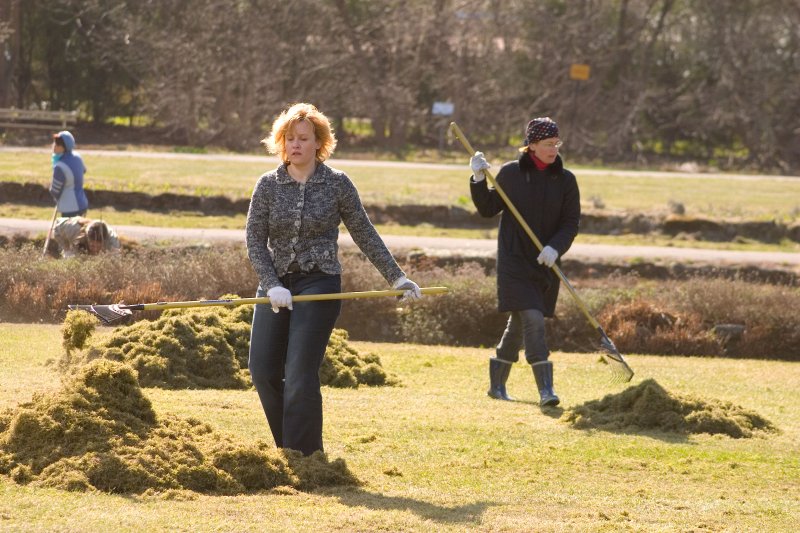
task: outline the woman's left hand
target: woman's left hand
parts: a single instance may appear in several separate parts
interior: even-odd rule
[[[539,264],[543,264],[548,267],[552,267],[555,263],[558,257],[558,252],[553,248],[549,246],[545,246],[539,255],[537,259]]]

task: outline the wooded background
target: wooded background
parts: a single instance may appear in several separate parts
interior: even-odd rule
[[[647,164],[666,161],[692,161],[721,168],[796,173],[800,170],[800,11],[799,0],[171,0],[0,0],[0,107],[78,109],[85,121],[159,127],[176,143],[252,150],[276,115],[289,103],[309,100],[334,119],[341,146],[366,146],[400,153],[410,146],[439,147],[448,121],[455,120],[485,147],[519,145],[526,121],[535,116],[551,116],[559,122],[569,159],[589,162]],[[590,65],[588,80],[571,79],[570,65]],[[453,103],[453,116],[433,115],[434,102]]]

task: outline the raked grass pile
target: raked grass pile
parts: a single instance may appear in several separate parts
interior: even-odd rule
[[[309,457],[290,450],[277,450],[266,442],[238,443],[217,433],[207,424],[195,419],[181,419],[174,417],[158,417],[140,387],[134,371],[128,365],[99,358],[87,364],[56,393],[36,396],[33,400],[0,415],[0,473],[9,476],[18,483],[74,491],[96,490],[110,493],[141,494],[146,492],[187,491],[229,495],[287,487],[307,490],[326,485],[356,485],[358,481],[341,459],[332,462],[320,451]]]
[[[247,368],[253,306],[233,306],[166,310],[156,321],[142,320],[129,325],[116,328],[109,334],[93,340],[92,335],[98,323],[97,319],[85,311],[68,311],[62,329],[64,353],[58,365],[67,373],[91,360],[104,359],[123,362],[135,369],[141,386],[174,389],[247,389],[253,386]],[[328,343],[320,372],[321,384],[335,387],[382,386],[399,385],[398,379],[384,369],[378,356],[372,353],[360,353],[349,344],[347,331],[335,329]],[[224,295],[222,299],[237,299],[236,295]]]
[[[773,424],[756,413],[729,402],[710,400],[670,393],[653,379],[648,379],[617,394],[606,395],[602,400],[593,400],[574,407],[563,415],[563,419],[579,429],[596,429],[634,433],[645,431],[657,431],[681,434],[721,434],[736,438],[750,438],[757,434],[764,435],[779,431]]]

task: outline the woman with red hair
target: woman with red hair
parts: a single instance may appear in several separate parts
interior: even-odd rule
[[[319,371],[331,333],[341,308],[341,300],[292,302],[293,295],[341,292],[341,265],[338,259],[338,226],[343,222],[356,244],[393,288],[405,290],[404,298],[420,299],[421,293],[417,284],[407,278],[368,218],[355,187],[346,174],[327,165],[325,161],[335,150],[336,140],[327,117],[311,104],[298,103],[285,110],[273,123],[270,135],[262,141],[268,151],[279,156],[282,161],[278,168],[261,176],[253,192],[247,217],[246,236],[248,255],[259,279],[258,296],[269,296],[271,305],[255,305],[249,356],[249,369],[277,447],[300,450],[305,456],[322,449],[322,402]]]

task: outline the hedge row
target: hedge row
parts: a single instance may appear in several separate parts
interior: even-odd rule
[[[699,278],[653,282],[630,276],[570,278],[588,307],[623,353],[701,355],[800,360],[800,315],[789,310],[800,309],[800,288],[784,285],[769,285],[738,280]],[[138,303],[181,300],[215,299],[224,294],[254,295],[257,281],[242,246],[167,249],[143,248],[115,256],[83,257],[66,260],[39,260],[39,251],[29,245],[18,249],[0,248],[0,320],[8,322],[61,322],[70,303]],[[495,279],[483,264],[467,262],[448,267],[416,259],[402,262],[410,276],[423,286],[445,285],[451,289],[448,294],[428,297],[408,305],[401,305],[393,298],[346,300],[337,327],[347,330],[351,339],[486,347],[489,352],[501,333],[508,316],[496,312]],[[597,348],[597,335],[567,291],[562,291],[556,317],[548,323],[550,344],[553,350],[591,351]],[[343,254],[343,291],[386,289],[387,285],[374,268],[357,253]],[[154,318],[158,313],[141,311],[134,316]]]

